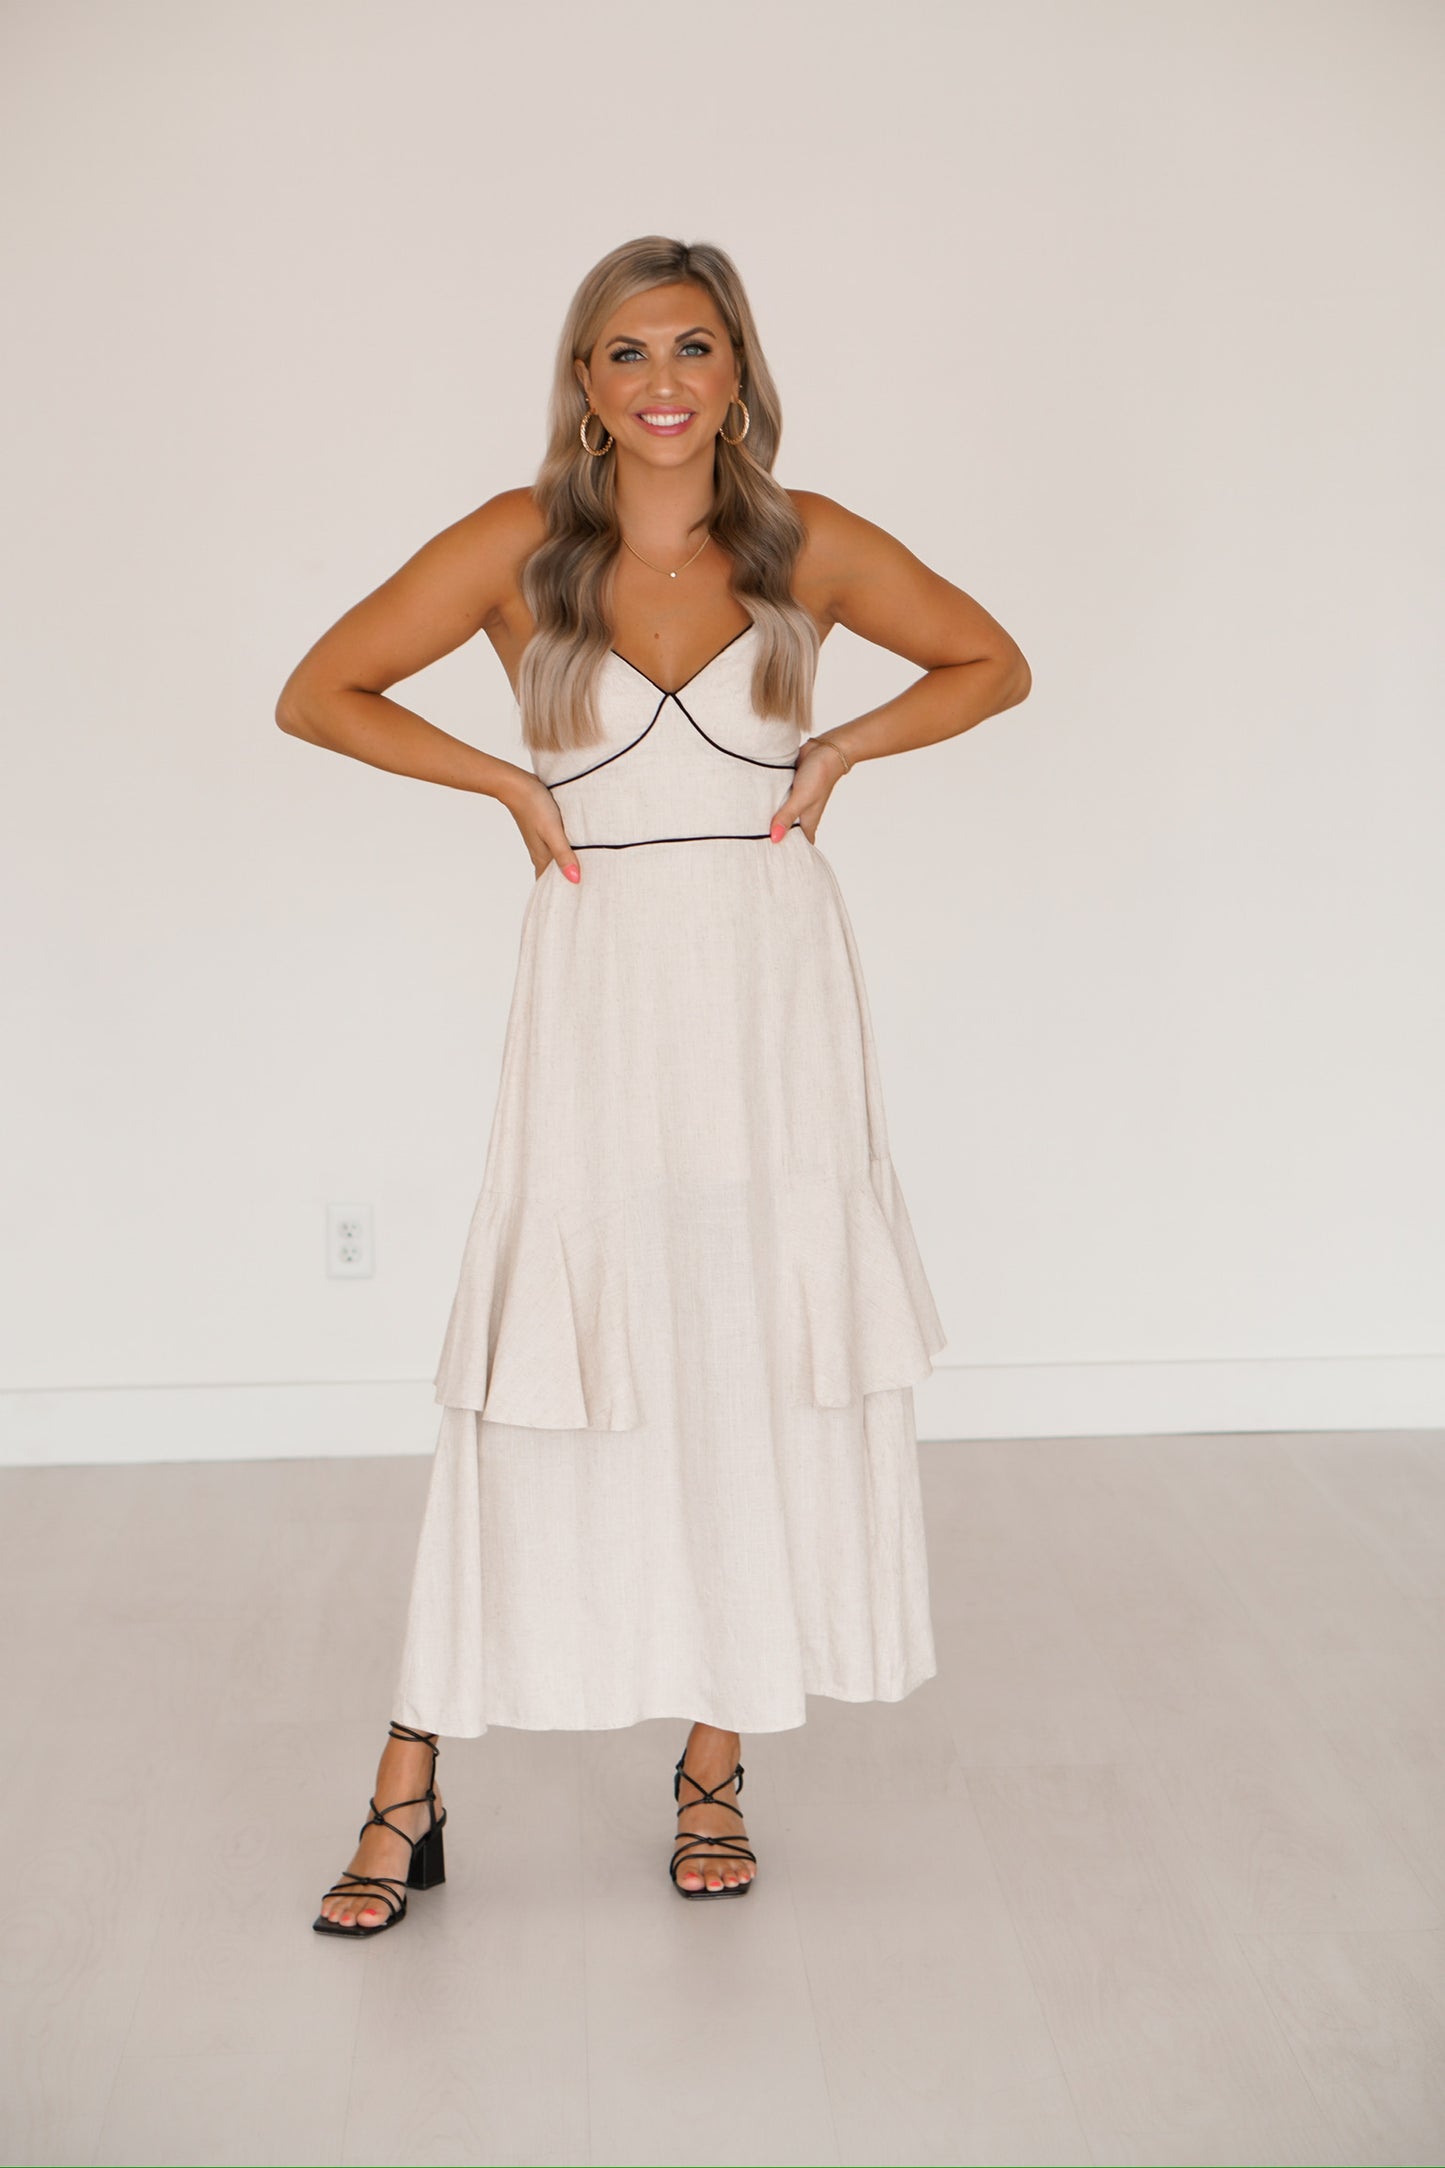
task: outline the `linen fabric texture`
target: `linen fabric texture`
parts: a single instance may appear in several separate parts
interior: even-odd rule
[[[854,933],[833,866],[796,824],[777,845],[767,835],[798,760],[799,727],[758,713],[750,696],[756,629],[750,626],[673,693],[611,651],[599,690],[603,742],[532,759],[554,796],[583,872],[574,885],[550,862],[528,896],[485,1165],[435,1377],[440,1426],[418,1543],[393,1715],[444,1736],[477,1736],[489,1727],[605,1729],[672,1716],[747,1733],[803,1724],[808,1694],[894,1702],[936,1671],[912,1390],[947,1344],[890,1154],[872,1022]]]

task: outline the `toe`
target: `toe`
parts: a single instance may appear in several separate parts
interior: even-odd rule
[[[384,1893],[375,1888],[359,1893],[357,1916],[358,1923],[364,1926],[374,1925],[390,1916]]]
[[[375,1892],[352,1891],[342,1895],[331,1896],[323,1900],[321,1907],[322,1916],[340,1928],[375,1925],[385,1914],[385,1907]]]

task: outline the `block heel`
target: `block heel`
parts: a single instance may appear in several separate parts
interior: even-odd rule
[[[423,1890],[440,1885],[445,1879],[444,1843],[442,1822],[438,1822],[417,1841],[407,1877],[407,1888]]]

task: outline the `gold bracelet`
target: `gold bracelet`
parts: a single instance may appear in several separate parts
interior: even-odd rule
[[[826,736],[820,736],[812,742],[828,746],[833,750],[838,752],[843,764],[843,769],[845,773],[850,771],[851,764],[846,754],[837,742]]]

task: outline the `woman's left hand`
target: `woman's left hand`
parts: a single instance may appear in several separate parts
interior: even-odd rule
[[[793,786],[773,817],[770,828],[770,841],[780,842],[796,820],[810,843],[815,842],[821,815],[836,782],[845,772],[840,754],[814,736],[801,742]]]

